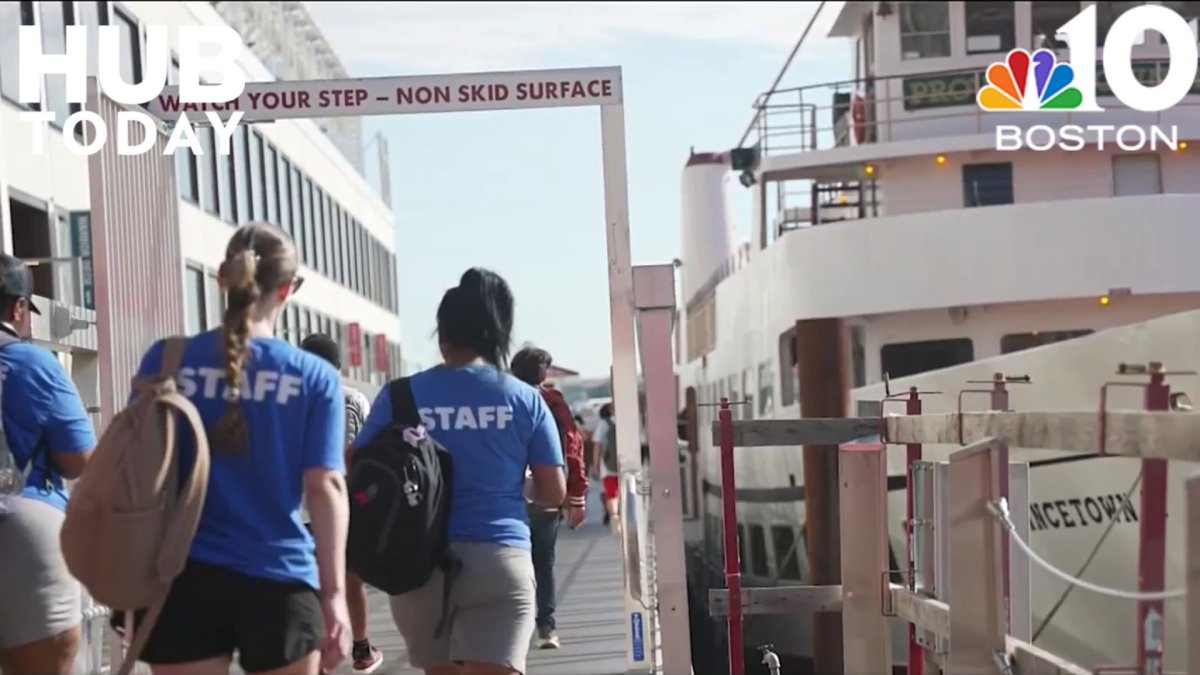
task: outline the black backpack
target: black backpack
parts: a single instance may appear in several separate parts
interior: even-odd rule
[[[421,423],[412,392],[410,378],[400,378],[388,384],[394,422],[353,453],[347,481],[350,498],[350,523],[347,552],[347,567],[367,584],[394,596],[422,588],[439,568],[444,572],[443,613],[437,631],[439,636],[444,626],[450,588],[461,566],[448,547],[448,521],[451,492],[452,466],[449,452],[426,433],[414,444],[408,440]]]

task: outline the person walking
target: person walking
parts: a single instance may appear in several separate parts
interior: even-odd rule
[[[369,675],[377,670],[383,664],[383,654],[369,641],[368,628],[368,610],[366,589],[363,582],[355,575],[347,570],[346,579],[346,596],[353,639],[351,656],[354,675]],[[346,423],[345,444],[347,451],[361,430],[370,407],[368,400],[358,389],[343,384]],[[301,348],[322,358],[340,372],[341,368],[341,349],[329,336],[322,334],[311,334],[301,342]]]
[[[592,433],[594,464],[594,473],[601,478],[603,487],[603,500],[605,511],[603,522],[607,526],[617,511],[619,491],[619,467],[617,455],[616,436],[611,403],[604,403],[599,410],[599,419]]]
[[[562,504],[566,497],[563,454],[553,417],[538,392],[505,372],[510,349],[515,303],[508,284],[496,273],[474,267],[463,274],[456,286],[446,291],[437,310],[437,336],[444,363],[409,377],[409,384],[424,431],[450,453],[452,470],[448,536],[451,551],[462,566],[444,599],[445,576],[439,569],[425,586],[390,598],[392,614],[413,666],[430,675],[507,675],[526,672],[527,656],[536,621],[536,594],[525,493],[527,466],[532,472],[529,490],[537,503],[551,507]],[[353,445],[356,451],[394,423],[389,388],[383,388],[373,403],[364,428]],[[438,620],[444,609],[447,623],[439,632]]]
[[[350,632],[346,599],[345,570],[348,500],[344,479],[344,397],[338,373],[325,361],[273,336],[275,321],[285,302],[302,284],[295,247],[286,233],[271,224],[249,223],[232,234],[218,276],[228,300],[221,327],[190,337],[177,376],[178,390],[196,406],[210,441],[211,465],[204,507],[183,572],[176,578],[140,657],[157,674],[186,675],[228,672],[235,651],[244,672],[278,675],[311,675],[337,667],[350,649]],[[159,340],[144,355],[137,377],[150,377],[160,369],[164,342]],[[299,519],[302,495],[312,519],[311,535]],[[194,454],[189,439],[181,435],[178,447],[185,462]]]
[[[27,341],[31,334],[31,314],[41,314],[32,301],[33,279],[23,260],[0,253],[0,356],[3,440],[0,451],[7,459],[0,467],[7,485],[0,503],[0,617],[0,671],[7,675],[66,675],[73,672],[80,641],[81,589],[63,561],[59,539],[68,497],[63,481],[80,477],[97,443],[93,427],[73,382],[51,351]]]
[[[556,423],[567,466],[567,521],[572,529],[578,528],[584,521],[588,480],[583,460],[583,441],[567,402],[560,391],[544,385],[553,358],[547,351],[534,347],[525,347],[513,357],[510,372],[519,379],[537,389],[545,401]],[[554,569],[557,534],[562,515],[562,506],[548,507],[530,503],[529,512],[533,562],[537,587],[537,645],[539,649],[558,649],[561,644],[556,628],[555,615],[556,606]]]

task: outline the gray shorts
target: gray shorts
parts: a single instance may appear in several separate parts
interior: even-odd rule
[[[493,544],[471,543],[455,543],[450,546],[462,561],[462,570],[451,590],[448,623],[440,638],[433,636],[442,610],[443,575],[440,571],[421,589],[391,598],[390,603],[395,624],[406,645],[411,665],[415,668],[426,669],[452,662],[469,661],[502,665],[521,673],[525,672],[527,655],[536,620],[536,584],[530,551]]]
[[[49,638],[81,624],[81,588],[67,569],[61,554],[59,535],[65,515],[56,508],[36,500],[21,498],[14,500],[15,512],[0,520],[0,560],[4,560],[0,574],[0,595],[5,605],[0,612],[0,648],[10,648]]]

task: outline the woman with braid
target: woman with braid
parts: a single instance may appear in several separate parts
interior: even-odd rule
[[[272,225],[253,223],[241,227],[230,239],[218,276],[228,299],[222,327],[190,337],[177,378],[180,392],[195,404],[208,431],[212,460],[205,504],[185,569],[175,581],[141,658],[159,675],[227,673],[235,650],[244,672],[278,675],[312,675],[341,663],[350,648],[344,566],[349,503],[344,482],[344,401],[339,375],[329,363],[273,336],[274,323],[283,305],[300,286],[295,248],[286,233]],[[145,353],[138,376],[152,375],[159,367],[163,345],[159,341]],[[299,510],[303,495],[311,518],[312,534],[301,524]],[[182,458],[189,463],[190,448],[181,435]]]

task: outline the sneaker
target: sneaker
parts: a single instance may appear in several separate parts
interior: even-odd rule
[[[555,630],[546,630],[538,629],[537,649],[557,649],[561,646],[559,638]]]
[[[383,659],[381,652],[372,645],[366,654],[358,655],[353,655],[353,671],[354,675],[368,675],[374,672],[381,666]]]

